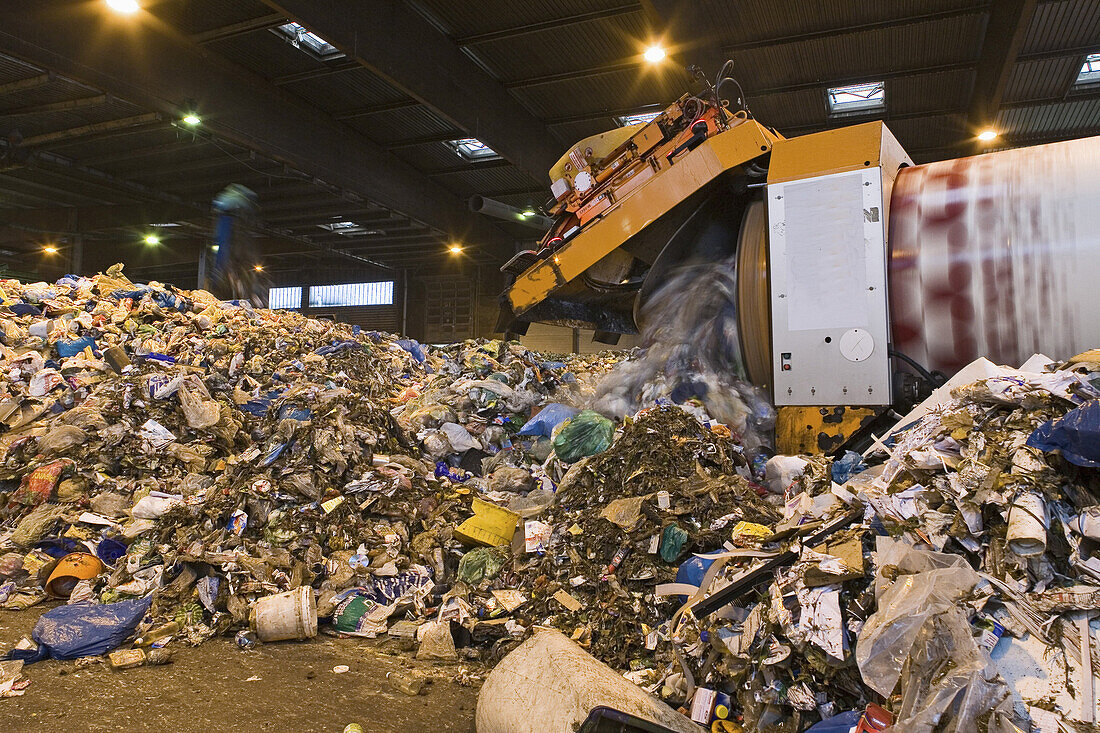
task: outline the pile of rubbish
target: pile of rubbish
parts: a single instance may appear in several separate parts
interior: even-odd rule
[[[585,387],[617,360],[615,356],[544,358],[514,343],[477,341],[432,351],[410,340],[215,298],[208,293],[132,283],[117,266],[93,278],[67,277],[52,285],[2,282],[0,317],[0,422],[0,608],[22,610],[50,598],[67,600],[70,606],[48,612],[20,659],[101,654],[134,635],[150,648],[178,640],[191,644],[245,628],[240,643],[316,635],[318,615],[341,634],[386,635],[393,615],[422,619],[438,608],[466,548],[453,532],[471,513],[472,500],[508,473],[483,471],[495,454],[551,453],[550,432],[518,436],[531,414],[553,400],[578,403]],[[268,622],[274,612],[298,614],[290,631]],[[64,634],[74,629],[85,639],[77,649],[68,648]],[[95,640],[93,629],[112,629],[111,639]],[[576,410],[552,401],[555,409],[572,415]]]
[[[1039,355],[1017,370],[979,360],[959,373],[865,451],[835,456],[767,456],[772,410],[736,374],[727,338],[652,332],[644,352],[583,357],[539,355],[515,343],[481,340],[432,349],[407,339],[215,299],[207,293],[130,282],[117,267],[93,278],[66,278],[53,285],[0,282],[0,607],[19,611],[52,599],[33,632],[0,662],[0,697],[22,693],[22,664],[108,654],[114,668],[166,663],[179,648],[225,634],[242,646],[326,634],[381,639],[434,661],[481,660],[499,667],[485,687],[525,702],[522,709],[486,704],[484,714],[526,715],[545,690],[521,694],[522,681],[577,675],[589,688],[545,720],[577,720],[605,689],[636,714],[675,730],[692,730],[686,718],[723,733],[873,730],[964,731],[1088,730],[1098,714],[1092,670],[1100,673],[1100,654],[1090,622],[1100,588],[1100,350],[1058,364]],[[533,670],[550,648],[561,668]],[[725,311],[721,297],[694,310]],[[718,357],[686,357],[704,346]],[[509,729],[488,719],[485,731]]]

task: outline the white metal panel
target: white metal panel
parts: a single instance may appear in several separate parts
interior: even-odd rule
[[[891,400],[886,274],[886,254],[881,169],[873,168],[769,185],[767,190],[774,385],[776,405],[887,405]]]

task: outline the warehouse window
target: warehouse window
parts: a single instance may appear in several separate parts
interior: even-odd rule
[[[1076,80],[1075,85],[1085,85],[1100,84],[1100,53],[1096,53],[1087,55]]]
[[[619,125],[623,127],[638,124],[642,124],[651,122],[661,114],[661,110],[656,112],[643,113],[621,116],[616,118]]]
[[[345,56],[333,44],[297,23],[292,22],[276,27],[275,31],[282,36],[295,47],[321,60],[329,60]]]
[[[309,308],[388,305],[393,304],[394,281],[344,284],[338,285],[311,286],[309,293]]]
[[[270,288],[268,296],[270,309],[296,309],[301,307],[302,295],[302,287],[286,287]]]
[[[448,141],[448,143],[459,155],[467,160],[472,161],[485,160],[499,158],[500,156],[493,150],[480,141],[474,138],[465,138]]]
[[[885,88],[883,82],[871,82],[830,88],[826,91],[829,111],[832,115],[845,115],[855,113],[866,113],[885,109]]]

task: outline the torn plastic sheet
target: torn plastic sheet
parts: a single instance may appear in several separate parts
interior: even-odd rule
[[[1100,468],[1100,399],[1094,399],[1071,411],[1058,420],[1045,422],[1031,434],[1026,445],[1048,452],[1059,451],[1066,460],[1076,465],[1089,468]]]

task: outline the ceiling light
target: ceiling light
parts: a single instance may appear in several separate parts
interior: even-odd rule
[[[455,255],[460,254],[463,250],[461,246],[457,244],[452,244],[449,248],[449,252]]]
[[[190,126],[198,126],[201,122],[201,118],[197,115],[193,113],[189,113],[182,118],[182,121],[186,124]]]
[[[525,218],[528,218],[536,215],[537,213],[532,205],[528,205],[521,213],[520,215]]]
[[[211,250],[215,252],[218,252],[219,250],[219,245],[216,244],[211,246]]]
[[[53,246],[47,246],[42,250],[47,254],[56,254],[59,250]]]
[[[114,11],[123,14],[132,14],[140,10],[140,6],[137,0],[106,0],[107,6]]]
[[[646,49],[643,55],[645,60],[649,63],[654,64],[658,63],[664,60],[666,56],[666,51],[659,45],[652,45]]]
[[[143,241],[148,245],[154,246],[160,244],[161,241],[158,235],[153,234],[149,234],[144,237]]]
[[[254,270],[258,272],[262,272],[263,270],[263,266],[259,264],[258,264],[254,266]]]
[[[983,129],[978,135],[978,140],[985,142],[991,141],[997,138],[998,134],[995,130],[991,129]]]

